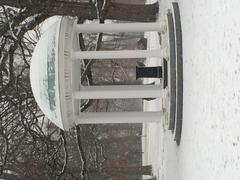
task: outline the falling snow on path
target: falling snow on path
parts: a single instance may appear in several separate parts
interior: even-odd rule
[[[178,148],[172,140],[171,133],[163,130],[162,123],[151,125],[147,125],[146,129],[147,135],[148,153],[146,163],[152,163],[154,166],[154,172],[160,179],[171,180],[198,180],[202,179],[211,180],[240,180],[240,20],[240,0],[213,0],[209,1],[205,0],[179,0],[179,2],[182,23],[183,43],[184,93],[183,120],[182,137],[181,144]],[[167,0],[160,0],[160,14],[164,13],[170,7],[171,3]],[[145,109],[156,109],[160,106],[157,101],[151,103],[145,104]]]

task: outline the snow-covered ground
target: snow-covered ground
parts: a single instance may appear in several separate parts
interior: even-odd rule
[[[178,0],[181,12],[183,40],[183,64],[184,72],[183,123],[181,145],[178,147],[175,143],[170,132],[164,129],[163,123],[144,125],[144,133],[147,135],[143,139],[145,149],[144,160],[144,164],[153,164],[154,170],[154,174],[158,176],[158,179],[171,180],[240,180],[240,20],[240,0]],[[145,103],[145,110],[158,110],[161,106],[159,101],[154,101]],[[172,3],[168,0],[160,0],[160,14],[165,13]],[[150,37],[152,43],[158,41],[156,37],[152,34]],[[157,60],[147,62],[158,64]]]

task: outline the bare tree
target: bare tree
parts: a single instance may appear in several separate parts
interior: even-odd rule
[[[106,0],[107,4],[101,1],[85,3],[68,2],[57,0],[52,1],[46,0],[43,1],[3,0],[0,3],[0,104],[0,178],[7,179],[37,179],[94,179],[94,175],[102,176],[103,178],[109,176],[104,172],[103,168],[107,158],[104,151],[106,144],[99,139],[102,126],[98,128],[95,124],[86,128],[76,127],[76,131],[65,133],[57,128],[47,120],[38,107],[34,99],[29,82],[29,70],[32,53],[40,34],[38,27],[46,18],[55,15],[60,15],[79,16],[79,21],[83,22],[87,19],[93,19],[98,18],[100,23],[104,23],[104,19],[116,19],[136,21],[154,21],[156,18],[157,4],[145,6],[117,4]],[[86,50],[91,47],[95,50],[101,49],[104,34],[101,33],[93,38],[95,43],[87,44],[86,36],[82,35],[79,36],[82,50]],[[92,70],[93,60],[84,60],[83,83],[96,84],[92,75]],[[117,64],[112,61],[110,66],[115,66],[116,71],[113,74],[113,81],[119,76],[126,74],[122,64]],[[111,109],[108,102],[98,107],[107,111]],[[87,110],[93,104],[91,100],[82,107],[82,111]],[[97,108],[99,102],[95,101],[94,107]],[[128,11],[129,16],[126,15],[125,11]],[[117,73],[120,68],[121,73]]]
[[[19,0],[1,0],[0,5],[5,5],[18,8],[23,8],[27,9],[26,13],[23,13],[22,16],[28,16],[34,14],[41,14],[43,13],[49,16],[58,15],[78,16],[83,19],[87,19],[91,20],[99,18],[97,12],[95,8],[95,3],[92,2],[94,1],[84,2],[57,0],[33,0],[29,1]],[[105,7],[108,9],[102,14],[107,19],[111,19],[129,21],[139,21],[143,22],[154,21],[157,19],[156,15],[158,12],[158,4],[157,2],[153,4],[148,5],[140,4],[124,4],[113,2],[110,0],[106,0],[99,3],[105,3]]]

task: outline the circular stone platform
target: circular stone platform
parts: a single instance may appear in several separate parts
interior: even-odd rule
[[[164,109],[166,109],[167,116],[166,118],[168,129],[172,131],[174,138],[178,145],[180,144],[182,127],[182,121],[183,99],[183,73],[182,42],[182,35],[181,24],[180,13],[178,3],[173,2],[172,5],[172,9],[167,12],[166,18],[167,26],[167,30],[165,34],[161,35],[166,39],[167,49],[167,57],[163,57],[163,61],[162,64],[167,61],[167,68],[163,70],[167,72],[167,82],[162,82],[167,85],[166,88],[166,101]]]

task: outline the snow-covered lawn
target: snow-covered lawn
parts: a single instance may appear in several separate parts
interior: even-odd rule
[[[163,129],[163,123],[144,125],[144,132],[146,136],[143,141],[146,152],[144,155],[144,164],[153,164],[154,172],[160,179],[169,180],[240,180],[240,19],[240,0],[179,0],[179,4],[181,13],[183,40],[184,96],[182,137],[180,146],[177,147],[170,132]],[[145,103],[145,110],[158,110],[161,106],[159,100]],[[169,0],[160,0],[160,14],[164,13],[171,5]],[[150,36],[151,44],[158,41],[153,32]],[[148,63],[158,64],[158,60],[148,61]]]

